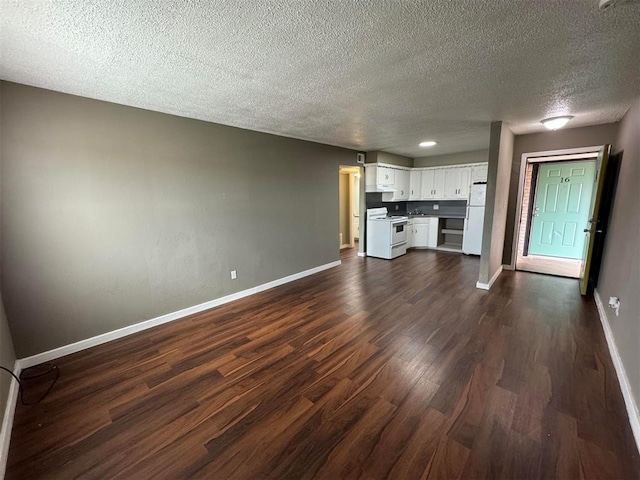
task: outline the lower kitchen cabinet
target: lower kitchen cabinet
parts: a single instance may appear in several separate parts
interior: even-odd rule
[[[413,248],[413,236],[414,238],[413,232],[414,228],[413,219],[409,219],[408,223],[407,224],[407,248]]]
[[[438,217],[429,217],[427,218],[416,218],[412,219],[412,223],[409,227],[411,238],[409,248],[436,248],[438,240]]]

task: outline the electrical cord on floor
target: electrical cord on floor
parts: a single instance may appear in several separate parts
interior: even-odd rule
[[[5,371],[12,375],[19,385],[21,403],[26,406],[34,405],[40,403],[50,392],[53,388],[57,381],[59,377],[59,371],[56,365],[48,364],[43,365],[49,365],[49,367],[46,371],[31,375],[27,376],[22,376],[22,379],[17,376],[10,370],[4,367],[0,366],[0,369]],[[53,371],[55,371],[55,376],[50,386],[37,400],[29,402],[25,401],[24,396],[24,388],[23,381],[41,377],[45,376]]]

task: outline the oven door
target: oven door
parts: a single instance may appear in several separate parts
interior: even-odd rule
[[[391,244],[394,245],[401,243],[406,242],[407,238],[407,221],[392,222],[391,227]]]

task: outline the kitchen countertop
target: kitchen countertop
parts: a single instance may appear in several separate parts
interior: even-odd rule
[[[411,219],[416,218],[459,218],[463,219],[467,217],[465,215],[447,214],[442,215],[432,214],[421,214],[415,215],[411,214],[407,216]]]

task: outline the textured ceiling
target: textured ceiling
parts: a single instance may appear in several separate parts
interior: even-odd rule
[[[2,79],[97,99],[245,128],[363,150],[383,150],[413,157],[487,148],[490,121],[505,120],[517,134],[541,131],[540,118],[567,113],[575,115],[569,127],[617,121],[640,94],[640,3],[626,3],[601,13],[595,0],[428,0],[336,0],[224,1],[74,0],[53,2],[0,0],[0,75]],[[420,140],[435,139],[439,145],[428,150],[417,147]]]

